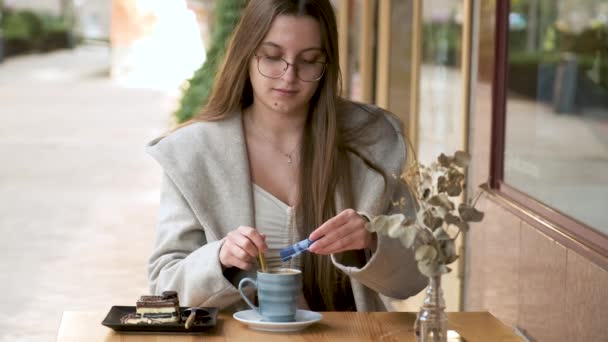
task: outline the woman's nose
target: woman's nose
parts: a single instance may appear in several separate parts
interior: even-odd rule
[[[285,81],[292,82],[294,82],[296,79],[297,81],[297,68],[292,64],[288,64],[286,69],[282,77]]]

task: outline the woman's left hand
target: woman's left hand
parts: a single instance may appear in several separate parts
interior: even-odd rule
[[[346,209],[334,217],[324,223],[310,234],[309,239],[316,241],[309,247],[309,251],[319,254],[327,255],[352,250],[356,250],[369,248],[374,241],[375,235],[368,231],[365,227],[367,221],[353,209]]]

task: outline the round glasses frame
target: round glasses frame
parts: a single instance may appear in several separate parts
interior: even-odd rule
[[[268,78],[277,79],[283,76],[287,71],[290,66],[294,68],[296,75],[298,79],[304,82],[312,82],[319,81],[323,76],[326,70],[327,62],[313,62],[318,64],[322,64],[323,68],[320,75],[317,78],[309,80],[303,79],[300,76],[298,66],[294,63],[290,63],[283,58],[280,58],[285,66],[280,74],[276,76],[269,76],[263,73],[260,69],[260,59],[264,58],[268,58],[268,56],[259,55],[253,54],[257,61],[257,68],[259,73],[263,76]]]

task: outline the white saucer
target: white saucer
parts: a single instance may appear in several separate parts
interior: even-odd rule
[[[295,318],[296,322],[265,322],[259,314],[253,310],[244,310],[233,314],[233,317],[237,320],[247,325],[254,330],[274,332],[288,332],[299,331],[316,322],[320,321],[323,317],[320,313],[306,310],[297,310]]]

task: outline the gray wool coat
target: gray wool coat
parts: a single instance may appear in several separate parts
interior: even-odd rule
[[[255,273],[233,269],[223,272],[218,255],[227,233],[242,225],[254,226],[253,195],[241,113],[235,113],[225,120],[194,123],[150,142],[145,150],[160,164],[164,172],[155,246],[148,265],[148,278],[151,292],[157,294],[169,289],[177,291],[183,306],[213,306],[232,311],[245,307],[237,289],[238,281],[245,276],[255,276]],[[333,254],[331,258],[334,265],[350,277],[357,311],[389,311],[391,299],[404,299],[416,294],[426,286],[427,280],[417,269],[412,251],[403,247],[399,240],[384,236],[378,236],[375,252],[368,251],[366,264],[362,265],[350,261],[345,253]],[[348,122],[355,122],[369,117],[371,111],[381,116],[371,127],[366,127],[365,133],[379,137],[362,151],[386,170],[388,175],[399,175],[405,156],[405,146],[399,120],[389,113],[378,108],[345,102],[337,113]],[[371,216],[395,211],[391,205],[391,201],[410,194],[394,180],[389,180],[389,197],[381,203],[384,181],[380,175],[372,171],[357,157],[352,155],[350,165],[355,187],[355,210],[366,213]],[[338,212],[345,209],[339,197],[336,204]]]

